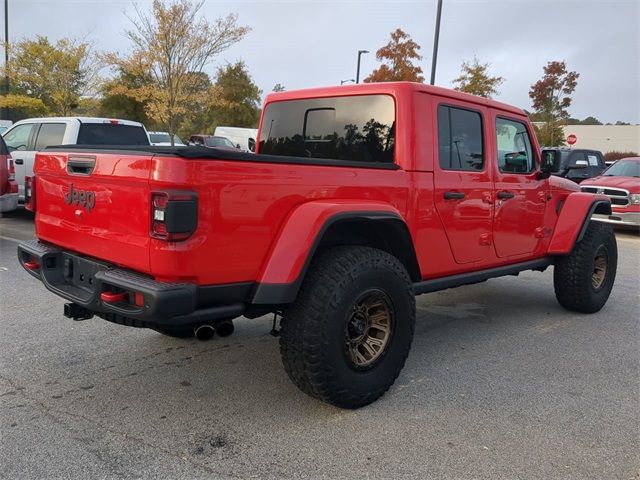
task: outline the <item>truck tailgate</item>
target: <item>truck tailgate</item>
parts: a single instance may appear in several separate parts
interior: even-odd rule
[[[81,254],[87,255],[149,274],[149,234],[150,212],[149,177],[152,155],[148,153],[68,153],[56,151],[37,153],[35,164],[36,232],[40,239]]]

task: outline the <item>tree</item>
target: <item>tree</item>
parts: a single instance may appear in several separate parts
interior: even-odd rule
[[[9,116],[11,120],[16,121],[24,118],[41,116],[46,114],[49,111],[42,101],[42,100],[23,95],[7,94],[9,95],[0,95],[0,108],[6,108],[11,112]]]
[[[151,78],[150,83],[133,87],[125,85],[114,87],[110,93],[124,95],[145,104],[145,113],[173,136],[177,131],[180,123],[193,115],[193,107],[203,100],[199,95],[200,72],[218,54],[243,38],[250,28],[237,25],[237,15],[231,14],[212,23],[199,16],[204,0],[195,3],[190,0],[153,0],[151,16],[136,8],[137,19],[129,18],[134,28],[125,32],[125,36],[133,43],[132,52],[124,58],[112,53],[106,57],[110,64],[133,75]]]
[[[100,110],[100,115],[115,118],[120,118],[142,122],[148,128],[154,128],[154,122],[147,116],[145,108],[146,102],[135,99],[122,92],[126,90],[130,91],[151,84],[152,81],[150,75],[132,73],[121,68],[115,77],[103,83],[101,91]]]
[[[240,127],[256,127],[260,116],[260,109],[261,91],[253,81],[246,68],[244,62],[239,61],[234,64],[228,64],[224,67],[218,68],[216,81],[214,87],[215,94],[212,115],[215,125],[228,125]]]
[[[564,145],[564,141],[561,124],[569,118],[568,109],[572,102],[571,94],[575,91],[579,74],[574,71],[567,71],[565,62],[553,61],[544,66],[544,77],[532,85],[529,94],[536,112],[540,114],[547,124],[540,134],[540,143],[547,146],[559,146]]]
[[[44,113],[68,116],[79,104],[81,97],[91,92],[96,88],[98,81],[99,61],[90,43],[69,39],[62,39],[54,44],[50,43],[47,37],[37,36],[35,40],[23,40],[14,45],[8,45],[9,62],[1,71],[2,76],[6,75],[10,78],[11,96],[3,101],[8,104],[7,108],[23,108],[28,104],[27,111],[35,109],[41,112],[44,105]],[[43,105],[32,103],[33,99],[39,100]]]
[[[489,74],[490,63],[480,64],[478,58],[474,55],[473,63],[463,62],[461,66],[461,72],[460,76],[453,80],[453,84],[458,84],[453,89],[463,92],[487,98],[491,98],[498,93],[497,88],[504,82],[504,78],[499,76],[492,77]]]
[[[372,72],[368,77],[363,82],[409,81],[420,82],[424,81],[421,67],[413,65],[413,60],[419,61],[423,59],[418,52],[421,47],[411,39],[412,38],[398,27],[391,35],[391,41],[385,46],[379,49],[376,53],[376,59],[383,63],[380,67]]]
[[[592,116],[589,116],[578,123],[581,125],[602,125],[602,122],[601,122],[596,118]]]
[[[280,83],[276,83],[272,90],[274,92],[280,92],[285,91],[285,87],[281,84]]]

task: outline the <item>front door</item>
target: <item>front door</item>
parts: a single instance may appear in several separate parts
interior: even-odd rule
[[[492,210],[491,195],[493,186],[486,159],[489,143],[485,137],[485,121],[488,111],[482,107],[471,109],[448,99],[434,103],[438,121],[438,161],[434,163],[434,201],[456,263],[478,262],[486,258],[490,253],[492,221]]]
[[[531,135],[525,123],[519,120],[498,116],[494,114],[496,136],[494,160],[497,164],[495,171],[495,189],[494,194],[495,204],[493,228],[496,253],[499,258],[529,254],[535,251],[541,238],[545,235],[543,227],[548,190],[548,181],[537,179],[537,155],[532,146]]]
[[[15,179],[18,184],[20,201],[24,201],[24,189],[25,177],[28,173],[27,168],[32,165],[35,157],[35,152],[32,147],[33,143],[34,128],[37,124],[30,123],[13,126],[4,134],[4,139],[15,165]]]

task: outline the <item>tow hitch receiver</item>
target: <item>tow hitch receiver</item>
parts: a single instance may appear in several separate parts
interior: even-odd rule
[[[90,319],[94,316],[93,312],[85,308],[80,305],[73,303],[66,303],[64,306],[64,315],[69,318],[73,320],[78,321]]]

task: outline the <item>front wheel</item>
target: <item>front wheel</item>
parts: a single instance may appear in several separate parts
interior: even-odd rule
[[[566,309],[583,313],[594,313],[599,311],[606,303],[610,295],[615,279],[617,267],[617,246],[613,228],[609,225],[601,222],[591,221],[582,240],[576,243],[571,253],[557,260],[554,269],[554,287],[557,300]]]
[[[384,394],[394,382],[405,363],[413,337],[415,317],[415,299],[410,278],[402,263],[395,257],[383,251],[366,247],[336,247],[325,252],[313,262],[295,303],[286,311],[281,324],[280,347],[284,367],[292,381],[305,393],[342,408],[359,408],[372,402]]]

